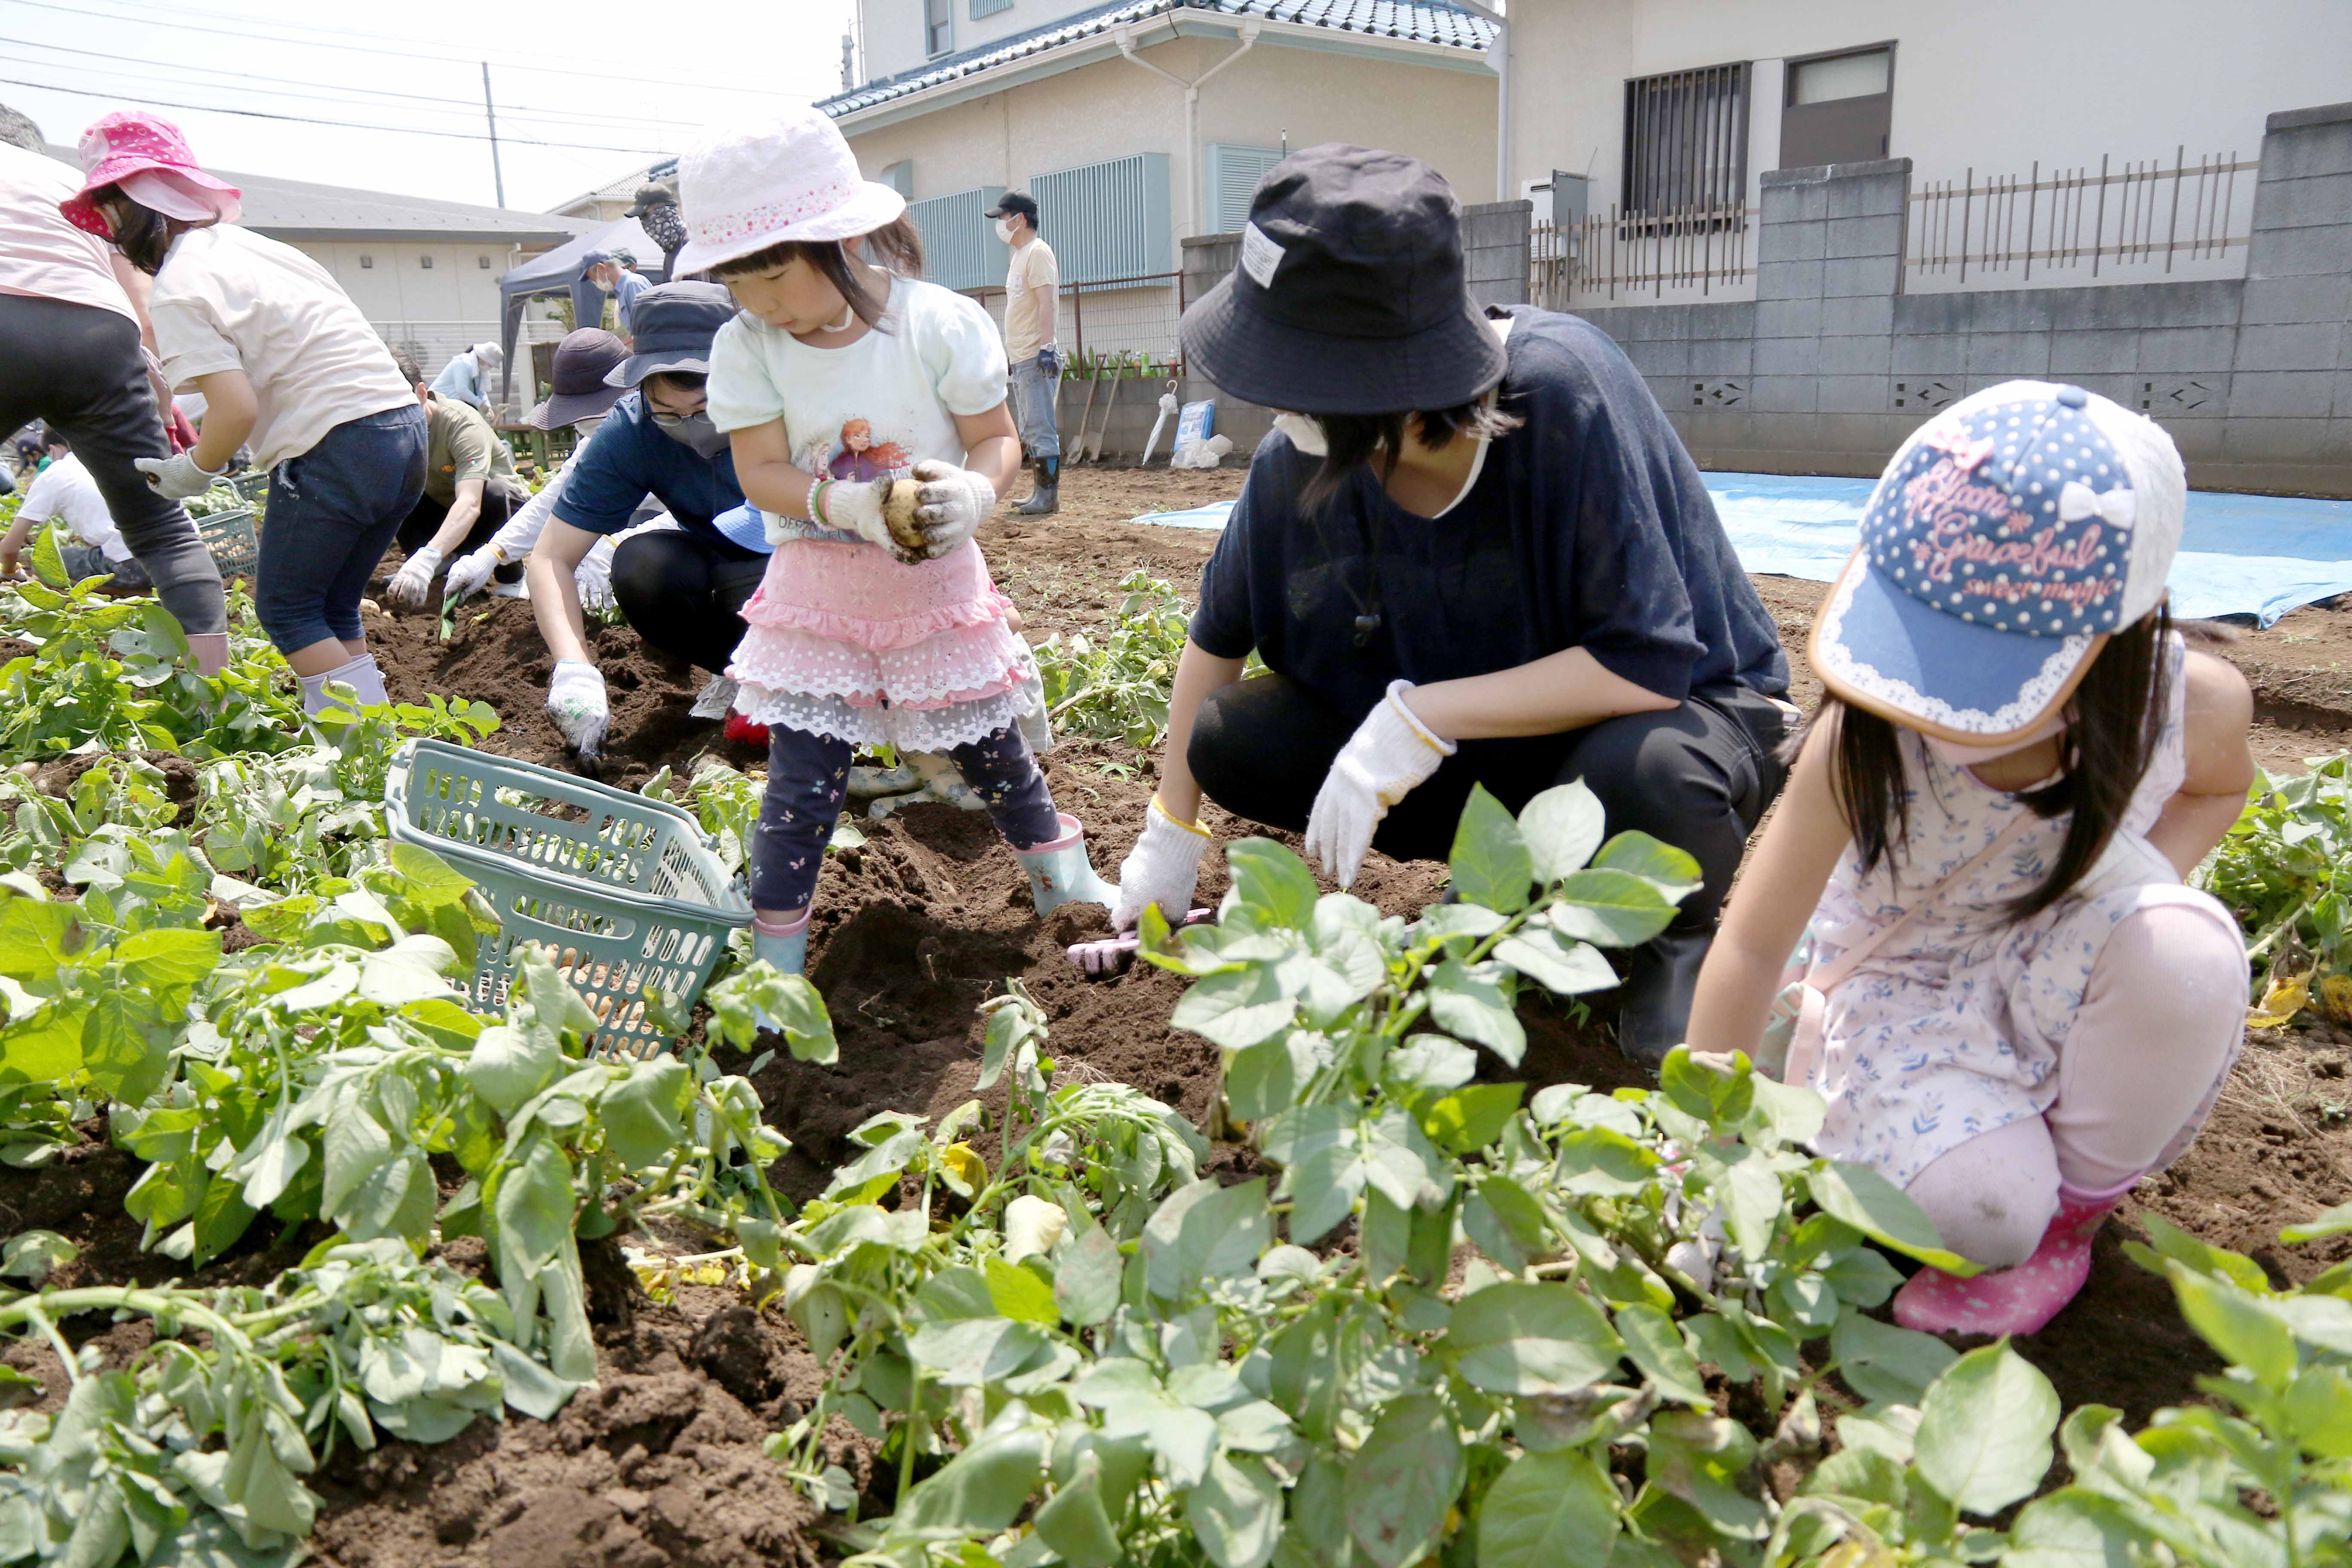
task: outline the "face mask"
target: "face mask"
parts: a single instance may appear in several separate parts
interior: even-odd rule
[[[1272,421],[1274,428],[1286,437],[1302,455],[1319,458],[1328,455],[1328,446],[1325,432],[1319,421],[1309,416],[1289,413],[1277,413]]]
[[[1013,241],[1015,236],[1011,223],[1004,219],[997,219],[994,224],[994,232],[1001,242],[1009,245]]]
[[[705,459],[714,459],[730,448],[730,437],[717,429],[706,410],[672,423],[656,423],[663,434],[686,446]]]
[[[1994,746],[1969,746],[1922,733],[1921,738],[1935,757],[1950,766],[1965,768],[1983,764],[2027,749],[2060,732],[2065,727],[2066,720],[2063,712],[2050,718],[2024,737]]]

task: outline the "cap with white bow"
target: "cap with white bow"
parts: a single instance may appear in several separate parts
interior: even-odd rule
[[[1826,599],[1812,637],[1812,661],[1833,695],[1904,725],[1962,744],[1990,744],[2030,731],[2070,696],[2108,635],[2129,626],[2158,607],[2180,537],[2187,493],[2182,464],[2170,438],[2152,422],[2079,386],[2014,380],[1973,395],[1940,413],[1906,440],[1878,483],[1862,518],[1861,543]]]

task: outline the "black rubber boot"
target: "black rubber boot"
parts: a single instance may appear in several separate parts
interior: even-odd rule
[[[1057,491],[1060,457],[1038,458],[1034,465],[1035,478],[1032,494],[1020,505],[1013,509],[1013,514],[1019,516],[1041,516],[1053,514],[1058,510]]]
[[[1713,923],[1684,931],[1670,930],[1631,952],[1628,971],[1620,991],[1621,1009],[1616,1031],[1622,1055],[1655,1072],[1674,1046],[1684,1043],[1698,976],[1717,928]]]

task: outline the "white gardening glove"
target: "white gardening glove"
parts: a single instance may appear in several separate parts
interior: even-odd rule
[[[427,544],[412,552],[386,586],[386,599],[393,606],[411,610],[425,607],[430,584],[443,559],[440,552]]]
[[[186,500],[204,494],[226,470],[208,471],[196,463],[192,448],[165,458],[140,458],[134,460],[134,468],[145,476],[149,485],[169,500]]]
[[[1432,733],[1412,712],[1404,699],[1413,683],[1397,679],[1360,725],[1335,760],[1317,796],[1305,834],[1305,847],[1343,889],[1350,886],[1368,851],[1378,822],[1412,789],[1427,780],[1457,747]]]
[[[596,666],[577,660],[558,661],[550,681],[545,709],[569,746],[581,756],[593,758],[599,753],[610,721],[605,683]]]
[[[1136,927],[1146,906],[1156,902],[1172,926],[1184,921],[1199,877],[1199,864],[1210,839],[1203,830],[1175,819],[1154,795],[1143,832],[1121,866],[1112,919],[1115,929],[1125,931]]]
[[[610,571],[614,548],[609,541],[600,541],[579,563],[574,574],[575,585],[583,609],[591,613],[601,613],[609,608],[613,601]]]
[[[494,545],[488,545],[460,556],[449,564],[446,578],[446,597],[462,600],[482,590],[488,583],[495,570],[503,563]]]
[[[927,540],[920,558],[937,559],[964,542],[994,510],[998,499],[994,487],[981,474],[939,460],[927,460],[915,466],[911,474],[920,486],[915,517]]]
[[[883,499],[887,485],[871,481],[837,481],[825,484],[817,503],[823,515],[815,520],[823,527],[854,532],[863,539],[897,553],[898,549],[888,530],[883,515]]]

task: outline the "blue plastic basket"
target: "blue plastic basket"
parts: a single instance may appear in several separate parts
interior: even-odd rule
[[[384,795],[391,837],[433,850],[479,884],[502,922],[499,934],[480,938],[466,1003],[477,1012],[501,1012],[523,949],[536,946],[566,975],[599,1019],[598,1045],[617,1053],[642,1057],[670,1043],[667,1035],[646,1016],[647,990],[662,993],[679,1012],[698,997],[733,931],[751,921],[749,899],[716,857],[715,841],[684,808],[550,769],[426,738],[404,742],[387,774]]]

